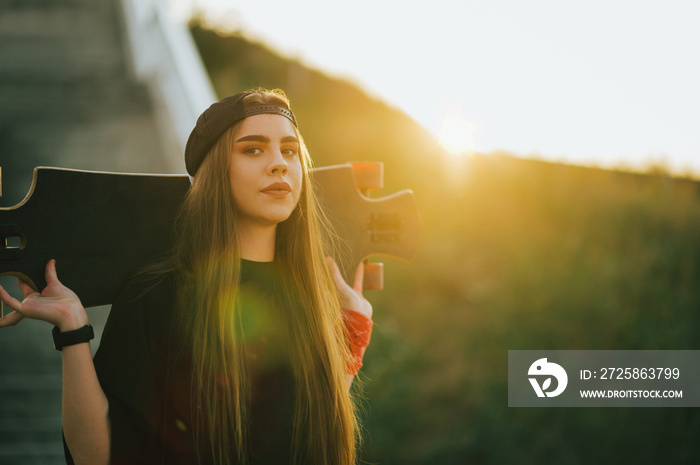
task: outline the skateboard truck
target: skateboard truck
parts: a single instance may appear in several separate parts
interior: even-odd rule
[[[371,199],[370,192],[384,187],[384,171],[382,162],[351,162],[353,177],[354,182],[360,193],[366,197]],[[367,228],[372,243],[396,242],[397,231],[400,227],[400,219],[397,215],[382,213],[372,213]],[[363,290],[383,290],[383,262],[371,262],[364,258]]]
[[[371,235],[371,241],[374,243],[389,243],[398,241],[401,228],[402,227],[400,215],[392,213],[373,213],[370,218],[370,222],[368,225],[368,229]]]
[[[16,225],[6,225],[0,224],[0,260],[18,260],[20,257],[20,250],[24,248],[25,242],[24,238],[19,233],[19,227]]]

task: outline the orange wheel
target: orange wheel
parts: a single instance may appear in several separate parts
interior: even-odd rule
[[[356,187],[360,190],[375,190],[383,188],[383,162],[352,162],[352,171]]]
[[[368,263],[366,262],[364,266],[363,290],[383,290],[383,263]]]

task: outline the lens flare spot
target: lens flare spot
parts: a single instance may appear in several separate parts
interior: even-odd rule
[[[475,143],[475,127],[463,118],[455,114],[449,114],[442,119],[438,138],[439,144],[443,147],[448,154],[456,158],[473,154],[476,150]]]

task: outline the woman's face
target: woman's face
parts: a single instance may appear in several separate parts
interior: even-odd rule
[[[235,132],[230,163],[229,174],[235,207],[239,213],[239,224],[266,226],[274,225],[287,219],[295,208],[299,199],[302,186],[302,171],[300,145],[294,126],[286,117],[272,114],[262,114],[249,117],[243,120]]]

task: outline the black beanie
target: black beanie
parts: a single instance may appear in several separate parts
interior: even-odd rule
[[[242,92],[222,99],[212,105],[200,115],[188,139],[185,150],[185,162],[187,171],[191,176],[195,175],[199,167],[210,150],[226,130],[247,117],[259,114],[278,114],[286,117],[297,127],[296,119],[290,110],[273,104],[255,105],[247,108],[243,107],[243,99],[252,92]]]

